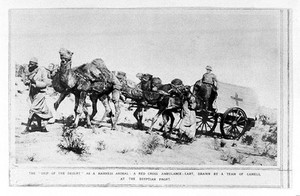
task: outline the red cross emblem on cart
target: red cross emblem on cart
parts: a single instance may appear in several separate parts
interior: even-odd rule
[[[236,101],[236,105],[239,106],[239,101],[241,101],[242,103],[243,99],[237,96],[239,95],[236,93],[235,92],[235,96],[232,96],[230,97]]]

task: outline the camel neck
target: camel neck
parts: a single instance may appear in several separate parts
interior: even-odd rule
[[[60,70],[63,74],[64,73],[68,70],[71,69],[72,61],[71,60],[65,63],[63,62],[61,62]]]

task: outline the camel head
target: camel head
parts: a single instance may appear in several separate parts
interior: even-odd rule
[[[153,76],[151,74],[147,74],[139,73],[135,76],[138,77],[140,79],[141,83],[140,82],[142,90],[150,91],[152,88],[152,81],[151,81]]]
[[[59,51],[61,62],[60,69],[63,70],[67,70],[71,68],[71,64],[72,56],[74,53],[64,48],[61,48]]]

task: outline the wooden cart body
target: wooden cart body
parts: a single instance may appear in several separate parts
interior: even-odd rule
[[[246,87],[225,83],[219,82],[218,96],[214,104],[215,111],[209,112],[202,110],[196,110],[197,120],[197,134],[212,134],[217,126],[217,123],[220,123],[220,131],[223,137],[229,139],[239,139],[248,130],[255,125],[255,117],[258,111],[259,105],[257,96],[253,89]]]

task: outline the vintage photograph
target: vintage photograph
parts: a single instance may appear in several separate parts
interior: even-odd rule
[[[13,185],[31,185],[25,181],[20,182],[14,179],[18,175],[15,169],[30,168],[106,168],[145,169],[160,168],[180,172],[181,169],[207,169],[252,170],[244,175],[259,177],[264,174],[253,171],[278,171],[280,175],[274,186],[281,186],[286,176],[280,173],[287,160],[287,143],[289,131],[286,127],[286,113],[289,96],[288,76],[289,72],[289,9],[211,9],[189,8],[136,8],[134,9],[11,9],[9,14],[10,108],[10,149],[11,181]],[[131,172],[123,172],[124,176],[136,174]],[[246,186],[249,182],[243,182],[240,186]],[[47,181],[43,185],[56,183]]]

